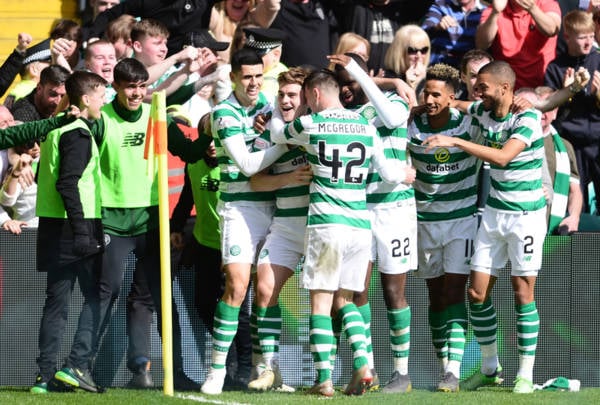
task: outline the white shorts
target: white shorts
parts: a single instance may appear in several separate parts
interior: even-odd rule
[[[366,273],[369,261],[371,244],[371,230],[353,228],[341,225],[328,226],[308,227],[305,240],[305,260],[302,279],[303,287],[312,290],[336,291],[341,288],[348,290],[360,292],[364,290]]]
[[[418,251],[419,263],[418,270],[413,274],[417,277],[427,279],[439,277],[446,273],[470,275],[470,261],[473,250],[475,237],[477,232],[478,220],[476,214],[469,217],[447,221],[422,221],[418,223]]]
[[[274,217],[264,244],[260,251],[257,265],[268,263],[282,266],[295,271],[302,258],[304,251],[304,241],[306,225],[306,217]]]
[[[378,271],[387,274],[403,274],[417,268],[418,261],[417,246],[417,230],[416,207],[413,199],[406,205],[391,207],[370,208],[371,215],[372,237],[371,261],[377,264]]]
[[[474,253],[471,260],[471,267],[473,271],[483,272],[494,276],[498,276],[498,270],[504,267],[509,259],[512,267],[511,276],[535,276],[541,268],[543,245],[547,227],[546,222],[546,209],[523,212],[509,212],[496,210],[486,205],[482,218],[481,224],[476,237]]]
[[[223,265],[234,263],[245,263],[254,264],[259,247],[264,241],[271,223],[274,210],[273,205],[260,205],[243,204],[232,202],[219,202],[217,209],[220,216],[221,242],[221,249],[223,261]]]

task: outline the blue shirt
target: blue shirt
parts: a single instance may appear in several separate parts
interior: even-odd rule
[[[478,0],[475,3],[474,7],[468,12],[463,11],[462,6],[455,0],[436,0],[431,6],[423,20],[422,27],[428,34],[431,40],[432,49],[430,59],[430,64],[441,63],[445,63],[458,67],[463,56],[468,51],[475,48],[475,33],[480,20],[481,13],[484,8]],[[451,27],[447,30],[441,30],[436,27],[444,16],[449,16],[453,18],[458,22],[458,26]]]

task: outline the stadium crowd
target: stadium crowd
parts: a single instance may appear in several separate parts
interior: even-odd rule
[[[502,384],[505,377],[498,357],[496,313],[491,296],[498,273],[510,261],[516,313],[519,368],[514,378],[514,393],[533,393],[533,371],[540,323],[534,294],[545,236],[600,229],[600,1],[513,0],[441,0],[418,2],[399,0],[90,0],[84,22],[58,19],[47,38],[35,45],[27,32],[17,33],[17,47],[0,68],[0,91],[7,94],[0,113],[1,226],[16,235],[25,227],[38,227],[37,270],[47,273],[46,297],[39,333],[38,373],[30,392],[104,390],[94,382],[94,363],[123,282],[123,261],[133,250],[137,259],[127,306],[129,388],[152,389],[149,339],[153,312],[161,306],[157,181],[148,176],[144,150],[153,92],[166,92],[168,151],[186,164],[183,188],[171,217],[171,243],[182,263],[196,266],[195,305],[212,336],[212,362],[202,385],[184,374],[179,313],[173,306],[173,372],[175,389],[218,395],[225,388],[295,390],[282,381],[278,358],[283,315],[277,299],[286,282],[297,270],[310,296],[309,341],[317,376],[308,394],[334,396],[332,373],[342,332],[352,349],[352,377],[343,391],[352,396],[379,389],[391,394],[411,391],[409,367],[411,310],[404,293],[408,274],[424,279],[429,292],[429,323],[433,350],[440,364],[438,391],[452,392]],[[379,271],[389,324],[392,379],[380,383],[371,345],[369,287],[373,271]],[[57,358],[76,279],[85,298],[70,353],[59,368]],[[469,322],[482,352],[481,370],[461,382],[460,370]],[[193,205],[196,209],[192,235],[183,235]],[[238,362],[235,375],[227,374],[230,361]]]

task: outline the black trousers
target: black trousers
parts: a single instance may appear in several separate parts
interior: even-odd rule
[[[127,365],[130,370],[135,371],[140,363],[150,359],[150,331],[154,309],[158,309],[158,331],[161,335],[161,291],[160,272],[159,231],[155,229],[140,235],[131,237],[123,237],[110,235],[110,243],[106,246],[100,280],[100,304],[101,324],[99,338],[100,339],[109,324],[113,306],[120,293],[123,277],[125,259],[133,251],[137,259],[130,292],[127,298],[127,324],[128,342]],[[183,362],[181,342],[181,330],[177,308],[173,299],[172,306],[173,332],[173,364],[175,370],[183,368]],[[99,342],[94,346],[97,352]]]
[[[87,369],[92,351],[92,346],[97,335],[100,318],[98,282],[102,263],[102,254],[96,254],[71,263],[64,266],[49,268],[47,272],[47,279],[46,298],[43,310],[39,333],[39,356],[37,360],[39,371],[44,381],[48,381],[55,373],[57,358],[65,328],[75,281],[78,281],[84,300],[70,353],[66,361],[66,366]]]

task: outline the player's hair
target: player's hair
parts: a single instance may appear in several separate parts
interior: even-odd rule
[[[91,59],[92,55],[91,49],[92,49],[97,46],[104,45],[110,45],[112,48],[113,44],[112,43],[106,40],[97,40],[87,45],[84,56],[84,60],[87,62]]]
[[[278,75],[278,83],[280,87],[289,84],[296,84],[302,86],[306,77],[310,74],[310,70],[304,67],[291,67],[289,70],[282,72]]]
[[[169,32],[166,26],[161,22],[157,20],[149,18],[146,18],[134,23],[131,29],[130,37],[132,41],[139,41],[143,40],[146,36],[154,37],[158,37],[169,38]]]
[[[465,53],[461,61],[460,66],[460,73],[465,74],[466,76],[467,72],[468,64],[473,61],[481,61],[486,59],[490,62],[494,60],[493,56],[487,52],[483,50],[477,49],[472,49]]]
[[[489,74],[493,76],[498,82],[504,82],[509,84],[511,90],[513,90],[515,85],[516,77],[515,73],[511,67],[507,62],[497,60],[483,66],[478,73],[478,75],[485,74]]]
[[[88,95],[97,89],[98,87],[107,85],[106,80],[94,73],[86,71],[76,71],[65,81],[65,89],[71,103],[79,106],[84,95]]]
[[[61,85],[65,83],[71,73],[63,67],[59,65],[50,65],[42,70],[40,74],[40,79],[39,84],[42,85],[50,84],[57,85]]]
[[[123,59],[115,65],[113,74],[114,78],[114,82],[118,83],[133,82],[145,82],[148,80],[149,76],[148,72],[145,66],[139,61],[133,58],[127,58]]]
[[[456,92],[459,88],[460,84],[460,75],[459,71],[455,68],[449,65],[441,63],[437,63],[427,68],[425,81],[432,80],[443,81],[446,85],[452,89],[452,92]]]
[[[304,81],[303,86],[303,90],[308,90],[316,88],[324,89],[339,93],[339,86],[334,73],[326,69],[321,70],[312,72],[308,76]]]
[[[563,18],[563,29],[565,33],[569,35],[573,35],[583,33],[593,33],[595,30],[595,25],[593,19],[593,15],[588,12],[580,10],[572,10],[566,14]]]
[[[233,73],[237,73],[241,71],[241,67],[244,65],[263,65],[262,59],[254,50],[246,48],[242,48],[231,55],[231,69]]]
[[[131,34],[132,28],[136,21],[135,17],[127,14],[124,14],[113,20],[109,23],[105,31],[105,36],[110,43],[114,43],[121,39],[127,41],[131,38]]]

